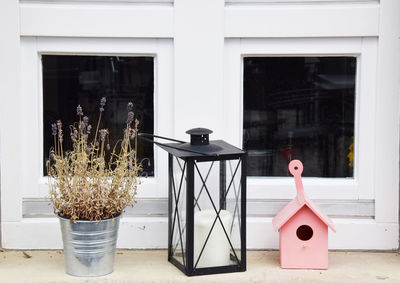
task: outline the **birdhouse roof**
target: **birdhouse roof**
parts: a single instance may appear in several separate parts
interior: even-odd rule
[[[280,230],[283,225],[299,211],[302,207],[306,206],[324,223],[333,231],[336,232],[333,223],[329,217],[315,204],[310,200],[304,192],[301,176],[303,169],[303,164],[298,160],[292,160],[289,165],[289,171],[294,177],[295,182],[296,186],[297,194],[296,198],[294,199],[288,204],[274,217],[272,222],[273,226],[276,231]]]
[[[302,207],[306,206],[325,224],[333,231],[336,232],[333,223],[329,217],[313,202],[304,194],[304,201],[300,202],[297,196],[288,204],[273,218],[272,222],[273,226],[276,231],[280,230],[282,226],[296,214]]]

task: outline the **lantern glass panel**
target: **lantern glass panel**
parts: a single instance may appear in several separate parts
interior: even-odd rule
[[[241,241],[242,243],[241,234],[241,216],[242,218],[241,209],[241,195],[242,191],[241,182],[241,177],[242,163],[238,160],[226,160],[226,189],[231,188],[227,191],[226,204],[226,210],[230,212],[232,216],[232,221],[230,234],[230,238],[232,245],[239,260],[241,260]],[[233,180],[230,186],[229,180]]]
[[[172,257],[177,261],[184,266],[186,265],[186,162],[173,156],[173,178],[171,184],[172,188],[172,200],[171,211],[172,227],[170,232],[172,235]]]
[[[194,175],[195,184],[194,189],[194,256],[193,261],[194,269],[199,268],[234,265],[238,265],[240,260],[241,239],[240,232],[240,189],[241,164],[239,160],[221,160],[223,161],[200,162],[195,162]]]

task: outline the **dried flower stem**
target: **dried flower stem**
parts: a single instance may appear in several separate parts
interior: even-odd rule
[[[98,220],[114,217],[123,212],[126,206],[133,206],[142,168],[136,161],[137,138],[135,130],[135,147],[131,146],[131,126],[127,124],[122,141],[118,141],[113,148],[108,163],[105,159],[105,139],[109,137],[106,129],[100,130],[100,140],[97,140],[97,129],[95,133],[95,139],[89,143],[89,134],[87,130],[88,118],[84,126],[82,123],[80,114],[79,124],[70,126],[73,134],[73,150],[68,152],[63,156],[62,151],[62,135],[60,139],[55,138],[55,150],[47,164],[50,189],[50,199],[53,204],[55,213],[73,220]],[[97,128],[99,127],[103,108],[100,112]],[[83,113],[80,107],[79,114]],[[104,107],[105,99],[101,106]],[[77,137],[75,140],[75,132]]]

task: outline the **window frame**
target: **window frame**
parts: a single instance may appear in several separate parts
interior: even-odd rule
[[[373,152],[374,142],[370,137],[374,135],[374,130],[367,121],[375,119],[374,100],[376,96],[376,66],[377,38],[324,38],[260,39],[232,39],[226,40],[225,64],[225,97],[231,96],[225,110],[228,118],[232,120],[234,125],[241,125],[241,127],[228,127],[226,134],[231,142],[242,148],[243,120],[243,57],[260,57],[337,56],[353,56],[357,58],[355,93],[354,164],[354,178],[327,178],[307,177],[303,178],[304,185],[310,198],[324,200],[345,200],[374,199],[374,176],[373,172],[374,156],[368,152]],[[248,177],[248,199],[292,199],[295,195],[291,177]],[[236,82],[230,86],[230,82]]]
[[[171,136],[173,131],[172,115],[168,111],[168,105],[172,106],[172,78],[171,74],[172,62],[172,41],[167,39],[100,39],[92,38],[88,39],[68,38],[22,37],[21,44],[22,95],[28,100],[23,105],[24,120],[27,121],[23,140],[30,140],[30,145],[23,148],[24,154],[31,162],[23,164],[23,169],[27,174],[23,181],[23,198],[45,198],[48,194],[47,177],[43,173],[43,133],[43,113],[42,70],[41,55],[73,55],[114,56],[150,56],[154,58],[154,134]],[[167,163],[167,157],[161,151],[160,147],[154,147],[154,158],[155,172],[154,177],[142,178],[142,183],[137,198],[147,198],[152,197],[159,198],[168,196],[160,184],[167,184],[167,174],[162,165]]]

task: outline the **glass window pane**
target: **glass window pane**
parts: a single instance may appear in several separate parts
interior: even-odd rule
[[[300,159],[305,166],[303,176],[322,177],[353,177],[353,166],[352,162],[353,154],[354,127],[356,58],[352,57],[245,57],[244,62],[244,101],[243,144],[249,155],[248,170],[248,176],[289,176],[287,164],[293,159]]]
[[[99,112],[99,102],[102,97],[106,97],[107,101],[104,114],[100,128],[107,128],[110,133],[110,146],[114,145],[116,141],[122,138],[122,133],[127,117],[127,103],[131,101],[134,103],[134,109],[135,117],[140,121],[139,132],[153,133],[154,117],[154,105],[153,101],[154,85],[154,57],[87,56],[55,55],[42,55],[43,75],[43,141],[44,161],[48,158],[49,150],[53,143],[51,132],[51,124],[59,119],[63,121],[64,137],[64,149],[73,149],[68,126],[77,121],[76,108],[79,103],[82,107],[84,114],[88,116],[95,130]],[[150,176],[154,176],[153,146],[149,143],[139,143],[138,153],[139,159],[148,158],[150,162],[143,162],[145,172]],[[45,163],[42,171],[46,174]]]

